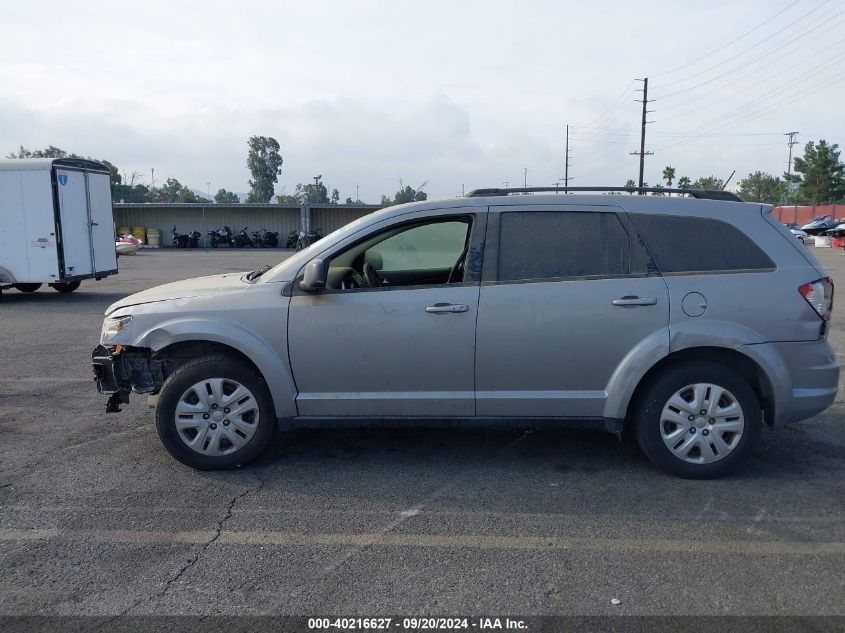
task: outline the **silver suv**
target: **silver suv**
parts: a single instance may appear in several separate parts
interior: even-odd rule
[[[100,344],[92,355],[99,390],[111,394],[106,411],[117,411],[132,391],[157,395],[156,426],[164,446],[177,460],[199,469],[231,468],[251,461],[267,446],[277,429],[306,424],[460,419],[500,425],[575,421],[618,434],[633,433],[644,453],[661,469],[684,477],[705,478],[723,475],[749,458],[764,425],[775,426],[811,417],[834,402],[840,369],[827,337],[834,287],[819,263],[771,214],[771,207],[741,202],[724,192],[684,191],[689,197],[628,195],[540,195],[538,190],[479,190],[465,198],[409,204],[385,209],[351,223],[272,268],[171,283],[127,297],[107,309]]]

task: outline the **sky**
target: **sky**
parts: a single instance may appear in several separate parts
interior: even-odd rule
[[[479,187],[553,185],[564,177],[566,125],[570,125],[570,185],[622,185],[637,174],[641,110],[641,78],[649,76],[649,107],[644,180],[659,183],[664,166],[673,165],[678,176],[736,175],[734,181],[757,169],[777,174],[787,170],[787,132],[798,131],[795,153],[809,140],[845,141],[845,4],[840,0],[636,0],[484,2],[439,1],[182,1],[130,3],[49,0],[0,3],[0,154],[54,145],[78,154],[107,159],[127,174],[138,171],[141,182],[162,184],[169,176],[196,190],[248,191],[247,138],[254,134],[277,138],[284,161],[276,192],[290,192],[319,173],[328,187],[370,203],[396,191],[401,181],[416,188],[423,182],[430,197],[451,197]]]

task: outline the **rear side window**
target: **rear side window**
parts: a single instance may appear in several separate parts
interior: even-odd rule
[[[632,263],[631,245],[628,235],[616,215],[612,213],[580,212],[533,212],[504,212],[500,214],[500,229],[498,255],[498,280],[502,281],[626,275],[640,271],[644,264]]]
[[[660,273],[681,273],[774,270],[775,265],[765,252],[751,239],[737,228],[725,222],[713,219],[667,215],[632,214],[632,219],[643,238]]]

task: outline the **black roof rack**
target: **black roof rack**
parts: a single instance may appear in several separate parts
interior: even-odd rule
[[[523,193],[547,192],[556,193],[581,192],[606,192],[645,193],[671,193],[684,194],[697,199],[703,199],[742,202],[742,199],[732,192],[720,190],[685,189],[645,187],[568,187],[549,186],[545,187],[503,188],[493,188],[477,189],[469,192],[466,197],[506,196],[510,194]]]

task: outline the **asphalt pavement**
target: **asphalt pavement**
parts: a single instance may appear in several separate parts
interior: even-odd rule
[[[661,474],[632,446],[600,432],[470,429],[302,430],[281,434],[259,462],[234,472],[197,472],[178,463],[160,445],[145,398],[135,396],[121,414],[105,414],[105,398],[96,392],[89,363],[106,306],[123,296],[168,281],[221,272],[253,269],[287,256],[287,251],[147,251],[120,259],[120,274],[63,296],[46,287],[30,295],[7,290],[0,306],[0,615],[288,614],[305,615],[595,614],[600,615],[845,615],[845,390],[820,417],[765,433],[748,469],[719,481],[688,481]],[[840,289],[845,287],[845,252],[814,248]],[[837,350],[845,350],[845,299],[837,300],[830,337]]]

